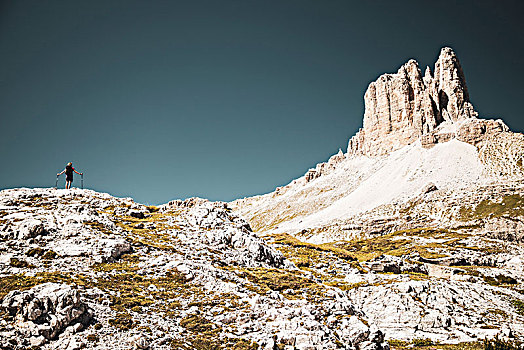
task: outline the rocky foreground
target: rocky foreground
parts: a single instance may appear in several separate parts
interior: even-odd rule
[[[167,349],[384,349],[389,347],[385,339],[407,341],[426,339],[443,343],[473,342],[496,336],[512,339],[524,339],[524,282],[522,236],[508,237],[502,229],[489,235],[477,235],[473,223],[450,229],[429,228],[407,229],[369,238],[321,244],[304,243],[287,234],[275,234],[260,238],[252,232],[248,223],[231,212],[225,203],[213,203],[200,199],[175,201],[157,208],[87,190],[15,189],[0,191],[0,296],[1,300],[0,347],[4,349],[105,349],[110,348]],[[524,211],[524,188],[521,184],[519,192],[492,204],[486,203],[462,214],[473,220],[483,220],[491,209],[503,223],[504,215]],[[429,200],[411,204],[431,206]]]
[[[360,275],[359,265],[344,255],[338,260],[336,251],[313,251],[326,256],[325,267],[310,269],[299,268],[276,248],[284,245],[272,246],[252,233],[247,222],[233,214],[224,203],[213,203],[199,199],[177,201],[158,207],[144,206],[127,199],[121,199],[87,190],[16,189],[0,191],[0,296],[1,300],[0,349],[106,349],[110,348],[167,349],[332,349],[340,348],[379,349],[387,348],[383,333],[367,321],[363,312],[354,307],[347,292],[323,278],[319,271],[340,268],[354,275]],[[339,265],[329,266],[331,259]]]

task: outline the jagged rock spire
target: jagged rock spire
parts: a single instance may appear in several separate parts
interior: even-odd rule
[[[440,112],[444,120],[456,121],[479,116],[469,101],[469,96],[464,75],[459,61],[453,50],[449,46],[441,49],[439,57],[435,64],[434,72],[435,72],[433,81],[437,88],[439,95],[434,97]]]
[[[363,128],[349,142],[347,152],[370,155],[383,155],[420,139],[430,144],[449,140],[457,135],[434,135],[440,124],[459,124],[466,120],[477,118],[478,114],[474,109],[470,101],[465,79],[459,60],[451,48],[445,47],[441,51],[435,65],[433,77],[428,66],[423,77],[417,62],[412,59],[399,68],[398,73],[381,75],[375,82],[370,83],[364,97],[365,105]],[[490,129],[498,129],[498,124],[490,127]]]

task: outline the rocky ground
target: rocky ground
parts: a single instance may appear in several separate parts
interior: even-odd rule
[[[365,237],[318,244],[304,242],[313,232],[303,232],[302,241],[285,233],[271,233],[259,237],[252,232],[247,222],[234,214],[225,203],[214,203],[196,198],[153,207],[87,190],[17,189],[0,191],[0,295],[1,301],[0,346],[5,349],[106,349],[110,347],[128,349],[380,349],[389,347],[383,337],[395,344],[427,339],[442,343],[478,342],[488,336],[524,340],[524,286],[522,235],[513,227],[510,239],[501,223],[524,213],[524,183],[504,190],[493,186],[489,201],[474,196],[457,211],[463,221],[461,225],[451,219],[447,228],[432,226],[429,210],[445,195],[435,189],[400,207],[397,220],[405,220],[408,209],[420,227],[397,230],[403,223],[374,226]],[[519,226],[516,219],[506,224]],[[383,214],[392,209],[381,208]],[[498,229],[490,229],[492,221]]]
[[[503,181],[482,185],[474,185],[460,189],[440,189],[430,182],[415,196],[406,201],[383,204],[345,219],[332,221],[327,224],[296,232],[293,236],[270,229],[257,232],[283,245],[278,248],[299,267],[310,271],[319,278],[345,291],[355,307],[362,312],[368,324],[374,324],[385,333],[386,339],[408,341],[423,339],[444,343],[472,342],[499,334],[524,341],[524,181]],[[318,250],[335,252],[339,259],[325,263],[326,256],[318,257]]]
[[[351,349],[387,349],[382,332],[367,322],[363,312],[354,307],[347,292],[321,279],[312,271],[299,268],[280,251],[252,233],[247,222],[232,213],[225,203],[213,203],[199,199],[177,201],[158,207],[140,205],[129,199],[120,199],[88,190],[15,189],[0,191],[0,295],[1,301],[0,348],[7,349],[148,349]],[[355,270],[348,261],[343,268]]]

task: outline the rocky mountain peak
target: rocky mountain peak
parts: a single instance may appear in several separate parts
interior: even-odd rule
[[[427,147],[455,138],[472,143],[478,142],[485,133],[509,131],[502,121],[477,119],[478,115],[470,101],[464,74],[456,54],[450,47],[444,47],[441,51],[434,68],[434,76],[428,66],[423,77],[417,61],[412,59],[400,67],[396,74],[382,74],[376,81],[370,83],[364,96],[365,108],[363,127],[348,143],[348,154],[363,154],[372,156],[383,155],[419,140]]]
[[[434,97],[437,103],[440,113],[444,120],[456,121],[469,118],[476,118],[478,115],[469,101],[469,96],[464,75],[459,61],[454,51],[449,46],[441,49],[439,57],[435,64],[434,72],[435,72],[434,82],[438,91],[438,95]]]

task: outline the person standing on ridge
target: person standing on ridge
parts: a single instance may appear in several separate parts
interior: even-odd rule
[[[70,189],[73,181],[73,172],[79,174],[79,175],[83,175],[83,173],[78,173],[72,165],[72,162],[69,162],[63,171],[57,174],[57,176],[59,176],[64,173],[66,174],[66,189]]]

